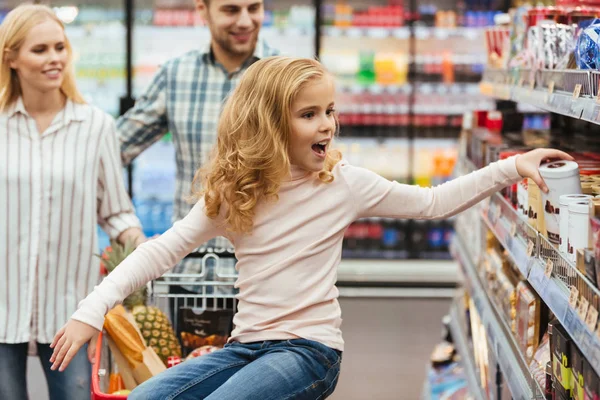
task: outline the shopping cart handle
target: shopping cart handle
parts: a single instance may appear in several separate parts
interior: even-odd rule
[[[201,259],[207,256],[217,256],[218,258],[222,258],[226,259],[228,258],[235,259],[235,253],[233,249],[213,248],[207,248],[200,251],[192,252],[185,256],[185,259]]]

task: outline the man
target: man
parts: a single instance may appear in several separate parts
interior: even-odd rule
[[[173,221],[181,220],[192,208],[185,198],[191,194],[191,184],[196,170],[208,160],[209,153],[216,140],[218,120],[224,98],[236,85],[244,71],[254,62],[260,58],[278,54],[258,38],[264,17],[263,0],[195,0],[197,8],[210,31],[211,39],[204,47],[168,61],[160,69],[145,93],[137,101],[134,107],[116,121],[121,138],[121,150],[123,162],[126,166],[138,155],[168,132],[172,133],[176,156],[177,171],[173,213]],[[202,271],[201,260],[188,258],[174,269],[178,273],[198,273]],[[206,246],[220,248],[232,246],[223,238],[219,238]],[[198,290],[188,286],[184,289],[177,286],[170,289],[176,293],[187,293]],[[214,280],[213,269],[208,269],[205,280]],[[226,267],[232,268],[233,264],[232,258]]]

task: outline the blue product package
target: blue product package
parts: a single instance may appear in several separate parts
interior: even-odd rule
[[[600,23],[596,19],[592,20],[580,21],[579,28],[581,29],[579,37],[578,36],[575,52],[575,57],[576,63],[579,69],[598,69],[599,62],[598,61],[599,54],[598,43],[600,35]]]

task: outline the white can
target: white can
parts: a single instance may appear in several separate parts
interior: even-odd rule
[[[564,195],[561,195],[559,199],[560,207],[560,225],[559,250],[566,255],[568,252],[567,248],[567,244],[569,228],[569,212],[568,207],[569,203],[573,202],[582,201],[586,201],[593,198],[593,196],[582,194],[568,194]]]
[[[590,200],[583,200],[569,203],[568,207],[569,213],[567,249],[568,251],[568,257],[571,261],[575,261],[576,259],[577,250],[590,247],[591,235],[591,227],[590,210],[591,212]]]
[[[578,164],[572,161],[562,160],[544,164],[540,166],[539,171],[549,190],[547,194],[542,192],[542,204],[544,211],[545,226],[548,236],[548,240],[556,246],[559,244],[560,232],[560,223],[559,219],[560,205],[559,199],[561,195],[568,194],[581,194],[581,189]]]

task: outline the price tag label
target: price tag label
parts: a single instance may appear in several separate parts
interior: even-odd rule
[[[545,268],[545,272],[544,270],[545,275],[547,278],[551,278],[552,273],[553,269],[553,262],[551,259],[547,259],[546,261]]]
[[[575,99],[579,98],[582,87],[582,85],[581,84],[577,84],[574,89],[573,94],[573,99]]]
[[[533,242],[534,241],[528,240],[527,255],[528,258],[531,258],[533,254],[534,246],[535,246]]]
[[[586,297],[582,297],[579,304],[579,308],[578,313],[581,319],[585,320],[585,318],[586,318],[589,306],[589,303],[587,299],[584,298]]]
[[[573,309],[577,309],[577,304],[579,296],[579,292],[578,290],[575,286],[571,286],[569,300],[569,304]]]
[[[515,223],[514,220],[511,224],[510,231],[510,236],[513,237],[516,235],[517,227],[516,221]]]
[[[550,81],[548,85],[548,93],[550,96],[553,92],[555,83],[553,82],[555,81]]]
[[[595,328],[597,323],[598,317],[598,312],[595,308],[594,306],[590,306],[588,310],[587,316],[585,321],[590,331],[594,331]]]

